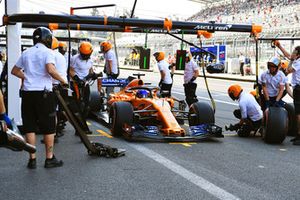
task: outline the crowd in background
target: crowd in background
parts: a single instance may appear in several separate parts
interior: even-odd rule
[[[250,23],[262,24],[266,28],[274,28],[283,26],[288,24],[289,26],[293,25],[297,26],[299,23],[299,17],[297,13],[300,9],[300,0],[232,0],[231,2],[221,3],[209,5],[194,15],[187,19],[187,21],[201,21],[205,22],[213,20],[219,23]]]

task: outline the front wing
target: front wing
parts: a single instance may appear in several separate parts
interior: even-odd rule
[[[177,136],[173,135],[167,136],[163,135],[162,133],[157,126],[144,126],[137,124],[136,124],[132,126],[126,126],[123,128],[125,133],[124,132],[124,136],[127,140],[136,141],[149,141],[172,142],[187,142],[203,140],[214,138],[223,138],[224,136],[222,133],[222,128],[216,125],[212,124],[204,124],[193,126],[187,127],[189,126],[185,126],[186,131],[186,135],[184,136]]]

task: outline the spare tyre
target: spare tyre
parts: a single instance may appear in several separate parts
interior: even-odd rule
[[[266,143],[275,144],[281,144],[284,140],[288,131],[288,116],[287,112],[284,108],[280,107],[271,107],[267,109],[266,109],[264,113],[264,130],[262,134],[263,139]]]
[[[298,130],[297,126],[297,122],[295,113],[294,104],[292,103],[288,103],[286,104],[285,105],[285,106],[286,111],[287,109],[289,122],[288,127],[288,131],[287,135],[290,136],[296,136]]]

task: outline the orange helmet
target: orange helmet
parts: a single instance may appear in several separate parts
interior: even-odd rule
[[[53,50],[58,48],[59,44],[58,40],[56,40],[58,39],[53,36],[52,38],[52,42],[51,49],[53,49]]]
[[[110,42],[106,41],[100,43],[100,48],[102,52],[106,52],[112,48],[112,44]]]
[[[285,70],[286,69],[288,68],[289,63],[290,62],[286,60],[282,60],[281,63],[281,68]]]
[[[228,89],[228,94],[232,100],[236,100],[238,99],[240,94],[243,90],[241,86],[237,84],[233,84],[235,85],[231,85]]]
[[[165,56],[164,52],[157,52],[152,55],[156,58],[156,59],[158,62],[164,59],[165,57]]]
[[[256,90],[252,90],[253,91],[249,91],[251,92],[249,93],[255,97],[256,97]]]
[[[58,47],[64,50],[65,51],[67,51],[67,46],[66,42],[59,42]]]
[[[93,51],[93,50],[92,46],[90,42],[82,42],[79,47],[79,52],[81,56],[81,57],[83,60],[87,60],[89,59],[91,54]]]

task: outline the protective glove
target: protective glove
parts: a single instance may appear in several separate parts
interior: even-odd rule
[[[2,114],[0,114],[0,120],[1,120],[5,121],[8,127],[11,128],[12,127],[12,123],[9,117],[4,113]]]
[[[196,77],[193,76],[188,83],[193,83],[194,80],[196,80]]]
[[[275,101],[274,106],[277,107],[281,107],[280,102],[279,101]]]
[[[161,79],[158,85],[160,88],[162,85],[163,80]]]
[[[69,88],[69,84],[67,83],[62,83],[60,84],[62,88]]]
[[[266,108],[269,108],[271,104],[272,103],[268,100],[266,100],[265,103]]]
[[[80,87],[84,86],[85,82],[82,80],[76,75],[74,77],[73,75],[73,80],[76,82],[79,87]]]

